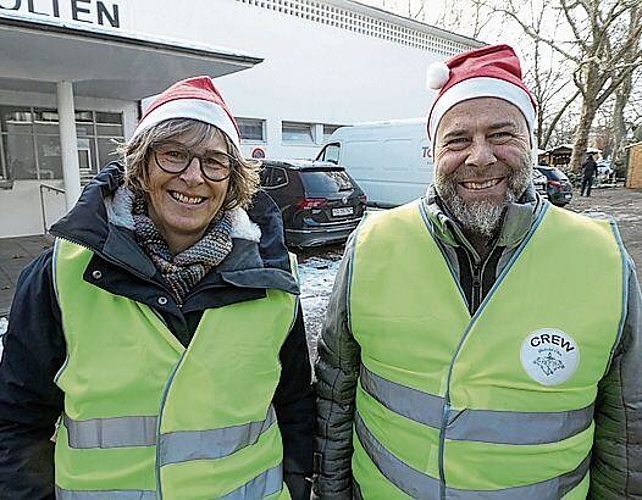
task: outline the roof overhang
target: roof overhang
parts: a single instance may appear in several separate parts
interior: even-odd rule
[[[73,82],[75,95],[136,101],[159,92],[178,80],[197,75],[221,76],[252,67],[264,59],[226,49],[206,46],[183,41],[174,41],[114,30],[99,29],[92,26],[77,26],[57,19],[45,18],[37,22],[25,16],[0,14],[0,90],[55,93],[56,83],[60,81]]]

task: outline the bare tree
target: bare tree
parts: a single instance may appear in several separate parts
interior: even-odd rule
[[[618,162],[626,144],[628,129],[625,117],[625,109],[631,96],[632,88],[632,75],[629,75],[618,88],[615,93],[615,99],[612,117],[612,136],[613,150],[610,155],[613,160]]]
[[[504,14],[498,8],[499,0],[446,0],[442,5],[442,9],[437,24],[441,27],[476,38],[483,38],[490,42],[502,42],[511,37],[511,43],[519,46],[525,61],[524,67],[529,69],[525,75],[525,80],[532,92],[538,108],[537,143],[540,148],[546,148],[551,140],[555,128],[561,126],[559,121],[579,95],[579,90],[573,88],[572,80],[566,65],[558,63],[562,58],[549,46],[542,42],[543,33],[550,36],[558,32],[565,22],[561,12],[548,7],[539,0],[529,0],[521,5],[521,13],[529,18],[529,24],[540,37],[520,37],[519,33],[507,26]]]
[[[610,127],[610,132],[612,136],[613,150],[608,152],[613,161],[617,163],[623,162],[626,157],[626,152],[625,148],[631,143],[641,141],[635,135],[636,128],[640,128],[640,132],[642,132],[642,66],[632,74],[630,79],[625,80],[621,86],[617,89],[611,101],[609,121]]]
[[[445,0],[442,4],[442,9],[436,24],[441,27],[461,34],[476,39],[480,38],[485,29],[493,23],[492,10],[490,6],[491,0]],[[424,7],[427,2],[423,2]]]
[[[550,137],[549,141],[552,146],[559,146],[565,144],[572,144],[573,136],[574,136],[580,112],[580,107],[576,102],[568,106],[565,113],[560,114],[557,125],[556,127],[550,129]]]
[[[606,102],[597,110],[590,133],[590,140],[596,148],[602,151],[602,156],[607,157],[611,156],[614,150],[613,123],[613,112],[615,105],[615,98],[613,97]]]
[[[642,67],[639,67],[633,75],[632,92],[628,105],[628,114],[631,122],[638,125],[642,125]]]
[[[526,17],[521,6],[516,6],[514,0],[509,0],[503,4],[495,6],[495,10],[514,20],[528,36],[547,45],[564,58],[572,75],[573,81],[581,95],[582,104],[581,112],[575,135],[571,169],[578,170],[587,147],[589,131],[598,108],[606,101],[634,70],[642,64],[642,50],[641,46],[642,30],[638,0],[556,0],[550,3],[564,16],[569,38],[557,38],[538,31]]]
[[[548,146],[552,133],[569,107],[578,97],[579,91],[568,91],[572,84],[571,80],[565,72],[563,64],[559,64],[559,57],[551,47],[543,43],[541,39],[541,33],[553,34],[559,30],[562,24],[559,13],[555,13],[535,0],[531,0],[521,8],[529,15],[533,29],[540,37],[530,38],[530,43],[523,43],[522,46],[529,46],[526,56],[530,62],[530,68],[525,77],[525,81],[529,87],[538,106],[537,123],[537,144],[543,150]]]

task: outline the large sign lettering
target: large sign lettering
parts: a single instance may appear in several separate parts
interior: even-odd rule
[[[120,3],[113,0],[10,0],[0,0],[0,11],[14,11],[27,16],[36,18],[51,17],[72,21],[86,23],[115,28],[121,28],[121,8]]]

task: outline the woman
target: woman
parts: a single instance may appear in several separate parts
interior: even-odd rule
[[[124,165],[110,164],[88,185],[76,207],[52,228],[56,244],[25,269],[15,293],[0,371],[0,499],[60,498],[73,500],[264,498],[308,498],[308,477],[312,468],[312,406],[311,377],[297,287],[283,241],[280,214],[272,201],[258,190],[257,166],[241,157],[236,123],[209,77],[200,77],[178,82],[156,98],[121,151]],[[56,421],[55,458],[51,439]]]

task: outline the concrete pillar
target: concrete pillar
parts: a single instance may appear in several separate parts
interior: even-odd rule
[[[80,177],[78,157],[78,146],[75,119],[75,113],[72,82],[61,81],[57,83],[57,105],[58,111],[61,152],[66,206],[67,210],[71,209],[79,198],[81,191]]]
[[[132,136],[137,124],[139,120],[138,111],[138,106],[135,104],[130,104],[125,107],[123,115],[124,136],[125,140],[129,140]],[[102,164],[100,167],[102,168]]]

